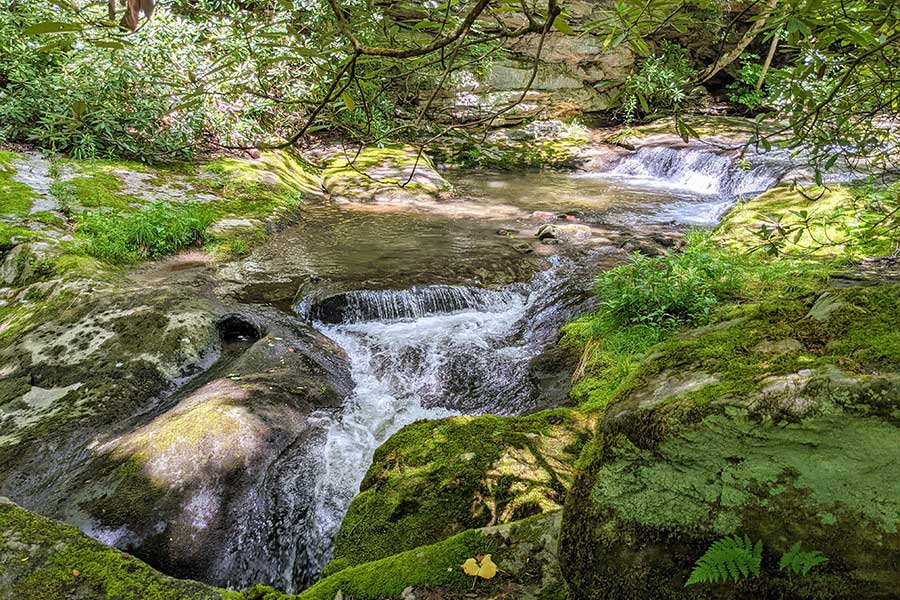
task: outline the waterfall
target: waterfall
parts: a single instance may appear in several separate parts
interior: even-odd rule
[[[621,161],[612,169],[599,175],[605,177],[624,178],[632,182],[650,186],[679,189],[698,194],[731,197],[762,192],[776,184],[791,168],[790,162],[769,156],[764,160],[757,155],[749,155],[744,163],[740,163],[730,156],[707,150],[670,148],[663,146],[643,147]]]
[[[317,328],[341,346],[349,356],[355,391],[328,427],[314,493],[312,531],[305,533],[310,573],[318,573],[330,559],[333,539],[378,447],[402,427],[419,419],[434,419],[463,414],[512,414],[528,412],[532,394],[528,382],[529,363],[554,335],[565,316],[563,294],[571,292],[561,279],[558,266],[537,275],[530,284],[492,290],[452,286],[434,286],[409,290],[359,291],[342,294],[333,301],[311,307],[310,314],[328,317],[331,322],[317,322]]]
[[[468,309],[489,312],[503,311],[508,303],[516,298],[511,290],[487,290],[462,286],[434,285],[409,290],[353,291],[332,296],[317,303],[309,309],[309,315],[315,320],[328,324],[353,323],[376,320],[389,321],[401,319],[415,319],[434,314],[445,314]]]

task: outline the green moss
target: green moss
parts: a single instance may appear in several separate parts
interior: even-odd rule
[[[483,598],[562,600],[569,597],[561,577],[557,556],[557,541],[561,516],[558,511],[539,515],[507,524],[462,532],[435,544],[420,547],[376,561],[346,568],[328,576],[297,597],[301,600],[324,598],[333,599],[338,590],[355,600],[397,598],[408,587],[431,592],[435,597],[446,598],[468,597]],[[469,558],[479,559],[489,553],[499,570],[492,580],[476,580],[464,574],[460,566]]]
[[[14,162],[22,158],[19,154],[10,151],[0,150],[0,170],[8,172],[12,171],[12,166]]]
[[[253,247],[258,245],[266,239],[266,231],[260,227],[238,227],[226,231],[208,235],[205,246],[214,256],[225,259],[239,258],[248,255]]]
[[[393,145],[382,147],[368,146],[361,149],[358,153],[348,150],[329,160],[322,174],[323,187],[332,195],[351,198],[358,201],[368,200],[384,191],[394,191],[402,189],[407,191],[435,195],[450,191],[453,187],[435,171],[434,165],[429,157],[410,146]]]
[[[58,229],[64,229],[67,227],[67,223],[64,219],[50,211],[40,211],[29,215],[28,220],[46,225]]]
[[[497,552],[497,540],[476,530],[470,530],[458,534],[439,543],[398,553],[383,559],[347,568],[320,581],[298,596],[298,600],[333,600],[338,591],[356,600],[372,600],[399,597],[407,587],[426,589],[438,588],[460,592],[472,590],[473,581],[461,571],[460,565],[468,558]],[[482,581],[482,587],[492,587],[489,582]]]
[[[881,235],[872,235],[871,224],[882,219],[885,214],[873,211],[873,196],[882,193],[868,187],[843,185],[826,188],[800,190],[785,186],[775,187],[749,202],[739,204],[731,210],[717,230],[717,239],[729,247],[739,251],[773,251],[792,256],[810,256],[847,261],[865,256],[888,254],[896,249],[900,236],[888,228],[883,231],[875,230]],[[787,235],[769,238],[759,235],[777,228],[785,231]]]
[[[898,423],[877,417],[869,402],[898,406],[900,383],[896,378],[890,392],[880,393],[884,388],[852,384],[842,393],[830,383],[790,405],[755,403],[741,397],[706,411],[693,410],[691,399],[616,415],[604,423],[600,450],[588,461],[567,502],[561,549],[569,581],[584,598],[629,597],[680,598],[726,598],[768,595],[823,598],[876,597],[900,584],[893,562],[900,553],[900,511]],[[713,540],[737,532],[762,541],[774,557],[764,560],[764,576],[747,588],[721,588],[684,592],[684,585],[693,563]],[[818,548],[834,559],[827,568],[799,581],[777,571],[777,556],[801,539],[806,547]],[[666,428],[651,448],[646,445],[647,432],[663,422]],[[802,419],[790,411],[806,411]]]
[[[138,523],[147,518],[148,510],[158,505],[165,495],[165,489],[147,476],[139,457],[131,457],[114,467],[112,463],[106,466],[96,463],[92,469],[95,474],[105,473],[108,467],[114,469],[114,477],[109,480],[110,488],[116,492],[79,505],[98,519],[102,519],[104,526],[114,528]]]
[[[361,149],[358,153],[348,150],[346,156],[340,156],[328,162],[323,173],[324,178],[331,178],[337,176],[346,176],[355,177],[373,167],[386,166],[398,169],[405,167],[411,167],[417,163],[418,151],[412,147],[400,145],[390,145],[385,147],[368,146]],[[427,157],[421,157],[427,166],[433,166]]]
[[[122,552],[103,545],[87,537],[74,528],[37,516],[7,502],[1,502],[0,507],[0,552],[4,565],[3,592],[11,597],[24,600],[56,600],[62,598],[90,598],[114,600],[217,600],[223,598],[223,593],[202,584],[169,578]]]
[[[0,157],[0,215],[7,216],[24,216],[29,213],[33,199],[38,196],[33,189],[28,185],[14,180],[15,169],[11,164],[20,157],[13,152],[1,152]]]
[[[110,280],[112,272],[107,264],[93,257],[76,253],[77,249],[66,247],[65,252],[53,259],[52,267],[55,275],[67,279],[91,279],[101,281]]]
[[[689,116],[681,117],[685,123],[695,131],[699,139],[718,139],[745,140],[757,132],[774,132],[778,127],[772,123],[758,123],[754,120],[738,117],[704,116]],[[640,139],[656,135],[665,135],[680,138],[681,134],[677,130],[675,119],[671,117],[663,117],[646,124],[627,129],[628,136]]]
[[[335,563],[328,567],[331,574],[342,567],[383,558],[397,552],[436,542],[462,530],[509,522],[538,513],[551,512],[560,508],[572,477],[571,466],[590,430],[590,416],[561,408],[522,418],[484,417],[460,417],[408,425],[378,449],[373,463],[342,524],[335,546]]]
[[[37,233],[25,227],[0,221],[0,254],[11,249],[18,244],[26,242],[37,237]]]
[[[55,181],[51,186],[51,191],[58,201],[62,210],[71,213],[81,208],[130,210],[133,203],[140,202],[136,199],[120,193],[123,185],[121,180],[113,174],[102,172],[97,172],[89,176],[82,176],[63,181]]]
[[[842,508],[865,516],[887,533],[896,533],[900,507],[900,480],[891,465],[900,465],[900,446],[896,443],[900,434],[895,426],[879,422],[845,418],[839,415],[807,420],[802,423],[759,423],[737,410],[709,416],[677,437],[673,436],[657,447],[657,457],[642,459],[640,450],[623,438],[610,437],[606,443],[607,453],[592,492],[595,501],[617,512],[620,518],[647,527],[685,529],[708,528],[718,536],[739,532],[744,513],[766,489],[777,494],[777,486],[788,482],[796,488],[806,490],[805,504]],[[709,486],[709,477],[717,473],[718,484]],[[686,496],[695,496],[691,503],[679,500]],[[877,467],[869,458],[880,456]],[[717,508],[712,515],[708,509],[713,504]]]

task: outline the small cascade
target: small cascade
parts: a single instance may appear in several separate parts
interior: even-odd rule
[[[318,302],[309,309],[309,316],[316,321],[331,324],[371,321],[390,321],[404,319],[418,319],[428,315],[447,314],[467,309],[489,312],[502,311],[510,301],[514,300],[515,294],[508,290],[487,290],[462,286],[434,285],[409,290],[353,291],[335,295]]]
[[[328,428],[311,510],[314,529],[306,538],[309,573],[318,573],[331,557],[331,545],[349,505],[356,493],[377,447],[404,426],[415,421],[464,414],[513,414],[530,412],[535,395],[528,379],[530,361],[553,339],[559,327],[569,314],[566,309],[573,293],[560,276],[560,260],[555,267],[536,276],[530,284],[495,290],[442,286],[400,291],[360,291],[340,295],[340,303],[312,306],[311,312],[340,322],[318,322],[317,328],[341,346],[349,357],[355,390]]]
[[[749,156],[741,164],[732,157],[707,150],[673,148],[662,146],[649,146],[641,148],[617,164],[613,169],[601,175],[605,177],[628,178],[631,182],[657,187],[680,189],[697,194],[731,197],[762,192],[776,184],[792,167],[787,160],[774,159],[771,154],[764,160],[755,155]]]

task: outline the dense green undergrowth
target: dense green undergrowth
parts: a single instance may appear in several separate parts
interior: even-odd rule
[[[220,159],[212,162],[151,167],[127,161],[79,161],[55,157],[48,161],[52,210],[31,212],[32,201],[40,198],[32,187],[12,179],[24,157],[11,151],[0,154],[0,252],[4,253],[21,244],[33,241],[43,245],[39,255],[20,259],[34,262],[26,279],[16,278],[18,285],[33,282],[39,273],[42,278],[75,273],[77,265],[91,266],[85,259],[97,259],[107,269],[165,256],[192,246],[204,247],[210,254],[222,258],[244,256],[266,236],[266,224],[286,219],[301,205],[304,196],[321,193],[318,171],[293,153],[268,153],[259,161]],[[90,268],[83,275],[97,275],[95,268]]]

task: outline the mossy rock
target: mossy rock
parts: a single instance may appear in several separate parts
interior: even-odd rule
[[[657,345],[617,394],[581,461],[582,467],[566,503],[561,541],[561,564],[566,578],[577,598],[895,598],[900,585],[900,531],[900,330],[900,285],[832,289],[802,300],[736,307],[729,318]],[[714,540],[735,533],[763,542],[763,575],[737,584],[685,586],[694,564]],[[777,568],[780,556],[796,543],[822,552],[831,560],[804,577],[790,576]],[[813,310],[827,300],[829,311]]]
[[[323,176],[323,188],[333,199],[346,202],[405,202],[446,198],[452,191],[452,186],[436,171],[433,163],[427,155],[410,146],[388,146],[384,147],[365,147],[357,153],[347,150],[338,153],[327,161]]]
[[[438,140],[429,148],[439,162],[443,165],[497,169],[505,170],[546,168],[553,169],[573,168],[583,162],[581,154],[589,142],[587,130],[580,126],[555,120],[531,122],[525,125],[498,130],[482,137],[446,137]]]
[[[686,146],[698,142],[735,146],[746,143],[757,131],[772,133],[777,129],[776,125],[768,122],[758,123],[754,120],[738,117],[692,115],[683,118],[682,122],[694,132],[686,143],[681,137],[674,117],[663,117],[642,125],[626,128],[616,131],[609,137],[609,141],[634,149],[649,145]]]
[[[519,418],[488,416],[451,418],[408,425],[380,447],[337,536],[334,559],[325,572],[332,573],[348,566],[383,558],[401,551],[440,541],[464,530],[501,524],[560,509],[572,480],[574,462],[590,432],[591,417],[573,410],[559,409]]]
[[[716,239],[725,246],[737,252],[778,250],[779,254],[842,260],[892,253],[900,241],[900,235],[887,231],[881,236],[866,237],[867,229],[865,223],[877,221],[881,216],[871,212],[864,194],[860,195],[851,186],[835,185],[828,188],[800,190],[788,185],[779,185],[746,202],[739,202],[730,210],[717,229]],[[771,239],[778,242],[777,246],[767,242],[761,234],[776,228],[775,224],[791,233],[781,240],[777,236]]]
[[[164,575],[126,554],[92,540],[74,528],[39,516],[22,509],[4,498],[0,499],[0,597],[19,600],[58,600],[66,597],[87,600],[222,600],[232,597],[230,593],[193,582],[174,579]]]
[[[378,600],[392,598],[461,600],[465,599],[504,600],[565,600],[568,596],[559,569],[556,551],[560,520],[558,511],[498,526],[467,530],[434,544],[422,546],[375,561],[346,568],[335,574],[328,576],[297,596],[297,600],[334,600],[339,592],[347,600]],[[486,555],[498,566],[496,577],[488,579],[471,577],[462,572],[462,564],[469,559],[483,560]]]

